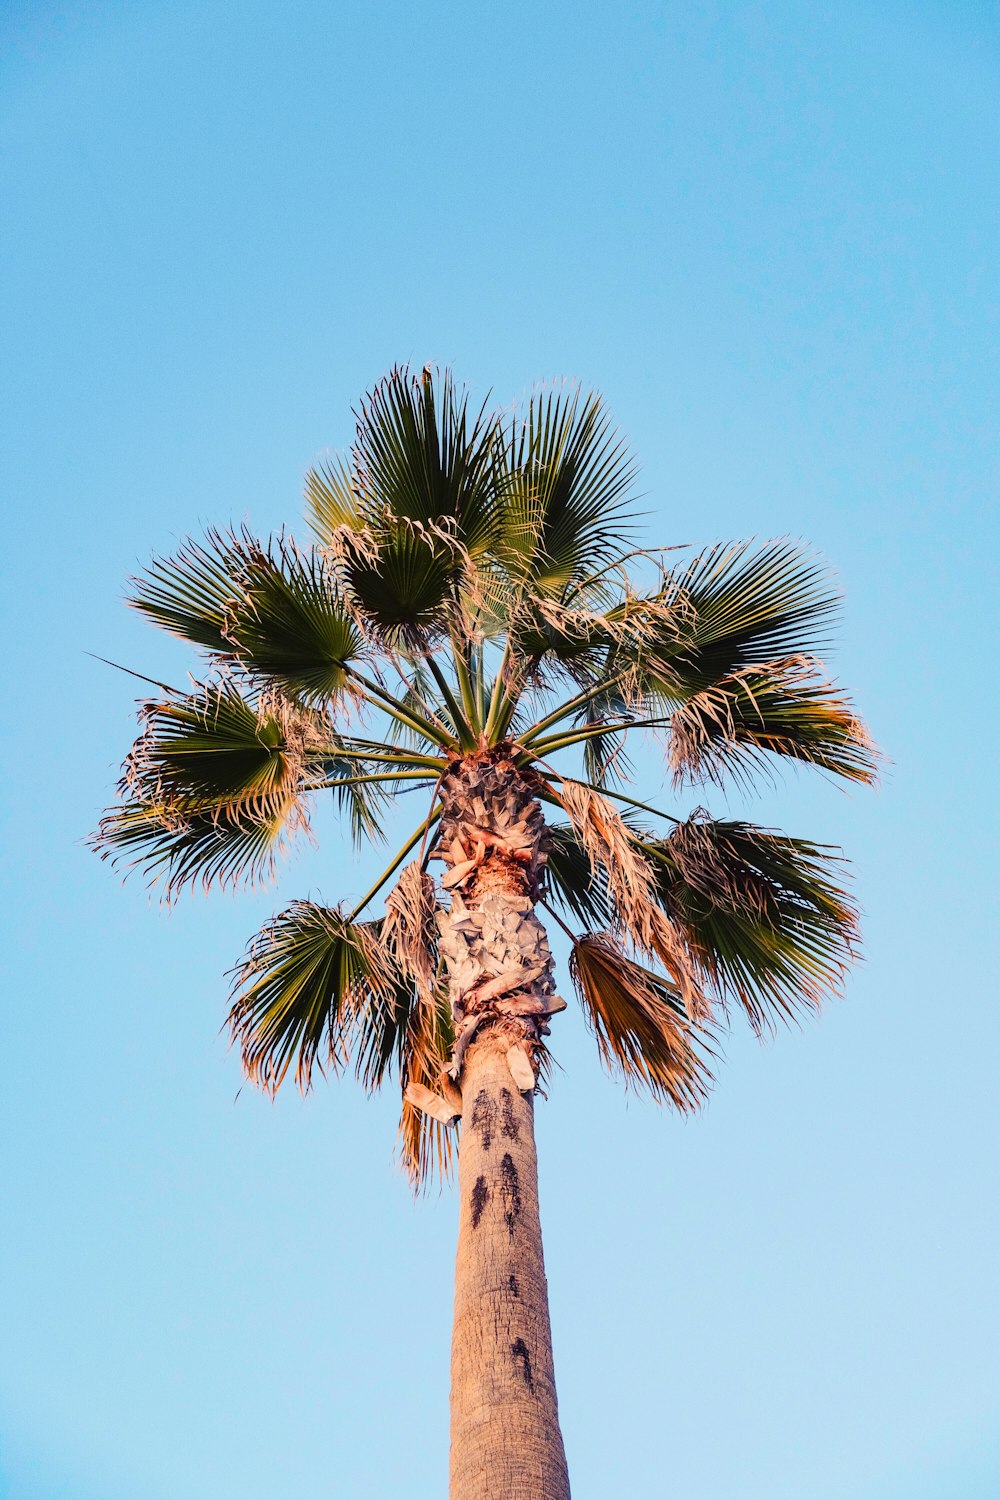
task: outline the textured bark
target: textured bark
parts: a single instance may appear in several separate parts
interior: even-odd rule
[[[548,1303],[539,1217],[532,1095],[523,1093],[513,1084],[502,1045],[487,1031],[469,1049],[463,1071],[463,1122],[459,1158],[460,1223],[456,1270],[451,1375],[450,1500],[568,1500],[570,1489],[557,1409]]]
[[[443,815],[437,852],[448,867],[442,883],[452,892],[451,909],[438,915],[457,1039],[450,1073],[461,1089],[462,1135],[459,1153],[460,1216],[452,1355],[451,1500],[569,1500],[569,1484],[558,1418],[538,1203],[533,1097],[539,1057],[550,1016],[565,1004],[555,995],[549,941],[533,910],[544,864],[544,821],[531,784],[503,747],[456,763],[442,780]]]

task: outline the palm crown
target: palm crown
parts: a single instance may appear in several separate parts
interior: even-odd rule
[[[628,795],[627,737],[646,730],[659,737],[677,791],[733,778],[747,785],[778,756],[807,763],[853,782],[873,779],[875,754],[860,721],[815,656],[838,600],[819,561],[790,541],[712,547],[668,568],[668,551],[639,548],[629,501],[635,466],[597,397],[569,387],[536,394],[520,416],[474,409],[449,375],[396,369],[361,403],[351,454],[313,469],[305,485],[312,544],[211,531],[137,578],[130,602],[152,621],[205,651],[204,683],[187,694],[168,690],[141,705],[142,732],[125,763],[120,795],[95,837],[101,851],[141,869],[171,897],[186,886],[266,881],[283,846],[308,828],[310,797],[331,790],[357,841],[377,840],[394,797],[423,789],[421,821],[354,909],[295,901],[253,939],[235,978],[230,1023],[250,1079],[274,1091],[291,1071],[304,1089],[316,1068],[352,1066],[369,1089],[397,1076],[402,1088],[402,1159],[416,1182],[449,1161],[462,1049],[485,1012],[518,1020],[531,1082],[545,1064],[549,1019],[559,1008],[543,936],[515,973],[480,941],[476,983],[462,992],[454,932],[466,918],[462,894],[485,860],[503,858],[529,895],[568,930],[573,984],[606,1065],[682,1111],[697,1106],[709,1082],[705,1039],[737,1009],[758,1029],[817,1003],[839,981],[854,949],[856,918],[835,853],[809,842],[696,810],[661,811]],[[428,870],[435,857],[446,867],[437,885]],[[382,916],[368,911],[384,892]]]

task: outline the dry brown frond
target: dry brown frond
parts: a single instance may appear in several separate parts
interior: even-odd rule
[[[587,854],[593,872],[603,871],[614,914],[621,929],[640,950],[661,961],[678,985],[691,1018],[701,1019],[709,1015],[709,1006],[698,981],[696,969],[681,933],[656,900],[654,873],[647,859],[637,848],[630,830],[605,796],[579,783],[564,779],[558,796]]]
[[[666,983],[627,957],[610,934],[586,935],[575,942],[570,961],[571,973],[605,1065],[629,1081],[647,1087],[655,1098],[688,1113],[699,1107],[707,1095],[712,1076],[695,1046],[694,1034],[677,1000],[672,1003]]]
[[[419,862],[413,861],[403,868],[385,903],[385,917],[382,928],[382,942],[393,956],[400,970],[415,983],[421,1003],[434,1004],[437,926],[437,905],[433,880],[421,870]]]
[[[442,1181],[451,1174],[455,1137],[453,1128],[425,1113],[405,1096],[408,1085],[414,1083],[436,1093],[441,1092],[453,1040],[450,1014],[447,1004],[436,998],[429,1003],[418,1003],[412,1007],[406,1037],[401,1073],[403,1095],[399,1128],[399,1154],[401,1162],[416,1190],[428,1184],[436,1169]]]

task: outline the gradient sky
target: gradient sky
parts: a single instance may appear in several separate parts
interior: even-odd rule
[[[242,1500],[444,1495],[454,1202],[448,1193],[414,1204],[392,1161],[396,1100],[367,1101],[349,1081],[270,1103],[246,1089],[222,1035],[228,969],[269,913],[292,896],[358,893],[378,856],[356,858],[330,822],[265,895],[189,899],[169,913],[84,849],[132,737],[135,684],[85,651],[177,680],[194,659],[120,606],[126,574],[203,523],[297,524],[303,471],[351,436],[350,403],[395,360],[439,361],[506,403],[546,376],[574,375],[601,388],[639,455],[652,542],[795,534],[829,555],[847,596],[836,666],[892,759],[879,792],[849,793],[795,774],[761,796],[756,818],[848,849],[866,914],[867,960],[822,1020],[764,1046],[734,1035],[709,1109],[687,1124],[623,1094],[603,1076],[578,1018],[558,1020],[556,1084],[539,1113],[543,1211],[562,1416],[577,1500],[634,1495],[781,1500],[983,1500],[1000,1494],[997,1198],[996,795],[995,551],[1000,10],[987,0],[457,3],[6,3],[2,25],[2,429],[7,667],[3,1181],[0,1492],[10,1500]],[[665,781],[653,756],[642,761],[648,795]]]

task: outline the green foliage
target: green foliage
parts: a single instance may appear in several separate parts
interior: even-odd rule
[[[511,422],[506,433],[501,564],[510,578],[546,596],[558,598],[597,567],[622,555],[631,527],[625,518],[636,467],[623,438],[613,429],[599,396],[570,387],[533,395],[524,419]]]
[[[746,783],[754,769],[767,766],[769,754],[820,767],[849,781],[871,783],[876,776],[877,752],[850,703],[837,688],[820,677],[817,665],[807,658],[789,658],[722,678],[710,689],[695,694],[676,709],[670,720],[668,756],[678,784],[713,781],[723,785],[727,777]]]
[[[570,386],[536,393],[521,414],[476,407],[447,373],[398,367],[361,402],[350,453],[328,458],[306,476],[306,507],[314,544],[214,530],[152,563],[132,587],[131,602],[150,621],[201,648],[207,685],[142,704],[142,731],[95,841],[102,854],[142,872],[171,898],[182,888],[272,880],[279,852],[307,825],[310,801],[330,791],[356,842],[381,839],[396,795],[411,788],[421,797],[420,822],[354,914],[295,902],[254,941],[238,980],[231,1021],[249,1077],[273,1091],[292,1069],[306,1088],[316,1067],[351,1064],[369,1089],[392,1077],[436,1089],[454,1039],[444,984],[414,977],[376,921],[358,920],[410,855],[413,877],[425,882],[442,774],[456,757],[500,745],[548,804],[562,804],[574,822],[549,826],[543,896],[578,926],[572,967],[586,1016],[608,1066],[683,1110],[699,1101],[709,1080],[697,1043],[715,1004],[743,1009],[756,1029],[815,1005],[837,985],[856,948],[856,919],[829,850],[698,811],[657,839],[614,811],[633,772],[626,751],[637,735],[658,735],[676,785],[749,784],[758,770],[792,760],[854,783],[873,780],[877,755],[850,703],[814,655],[830,632],[838,597],[820,560],[790,540],[712,546],[676,566],[634,545],[633,459],[597,395]],[[448,1165],[451,1137],[404,1100],[400,1155],[415,1180]],[[424,941],[429,971],[437,972],[432,921]]]
[[[547,829],[546,885],[551,898],[586,929],[601,931],[609,927],[613,919],[605,881],[600,872],[593,869],[588,855],[573,827],[569,823],[550,824]]]
[[[140,870],[151,884],[160,884],[166,899],[171,901],[184,887],[200,885],[204,889],[241,885],[252,888],[272,879],[277,857],[289,835],[302,825],[281,808],[267,814],[241,810],[224,817],[206,813],[173,814],[165,805],[135,803],[127,800],[107,811],[92,842],[103,857],[130,870]]]
[[[211,650],[226,653],[230,648],[225,632],[231,606],[239,596],[244,561],[239,541],[213,529],[208,532],[203,543],[188,538],[172,558],[154,558],[145,574],[131,580],[132,590],[128,601],[153,623],[175,635]]]
[[[409,1009],[409,988],[379,946],[375,926],[346,920],[339,911],[297,900],[252,939],[243,967],[238,971],[229,1021],[233,1038],[240,1048],[244,1068],[250,1080],[274,1093],[294,1063],[296,1083],[303,1091],[311,1087],[314,1067],[340,1070],[348,1060],[354,1032],[362,1023],[366,1046],[359,1059],[359,1070],[377,1084],[390,1066],[398,1027],[395,1013]],[[372,1057],[372,1047],[388,1053],[379,1070]]]
[[[777,1018],[788,1019],[800,1010],[816,1010],[825,994],[836,991],[855,953],[857,942],[857,910],[843,886],[843,862],[836,853],[803,839],[777,834],[740,821],[715,820],[700,812],[679,825],[664,840],[639,840],[654,867],[659,895],[667,912],[681,925],[700,968],[721,998],[737,1000],[758,1032]]]

